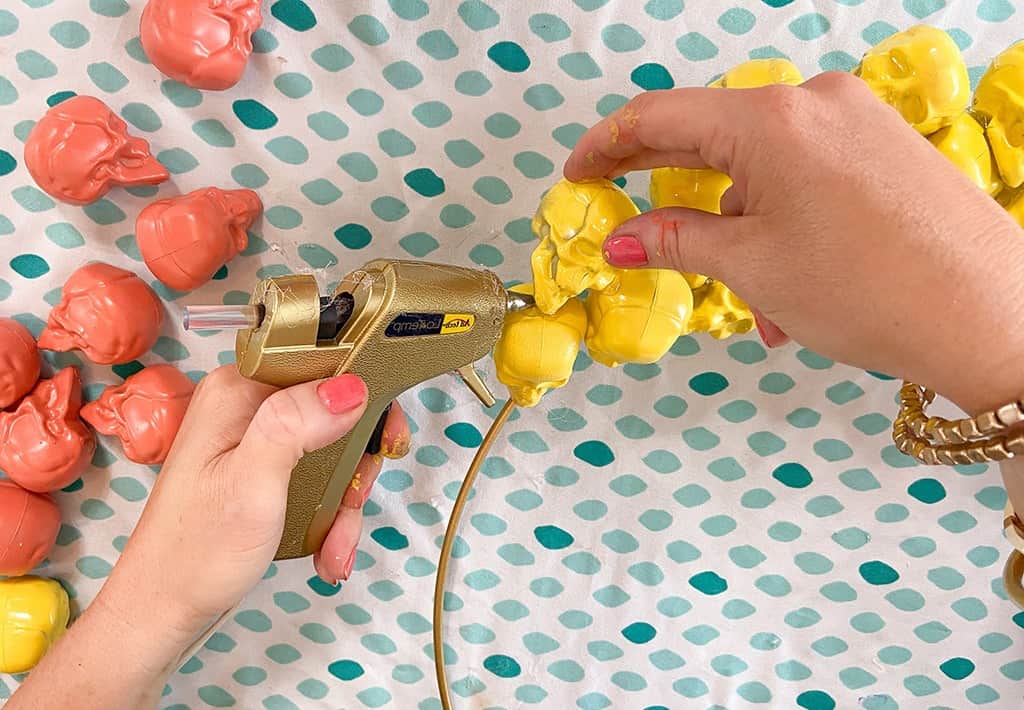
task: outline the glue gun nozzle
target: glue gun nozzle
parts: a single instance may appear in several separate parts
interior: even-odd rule
[[[263,307],[256,305],[221,305],[219,306],[189,306],[185,307],[182,320],[184,329],[193,331],[212,330],[235,330],[254,329],[259,327],[264,317]]]

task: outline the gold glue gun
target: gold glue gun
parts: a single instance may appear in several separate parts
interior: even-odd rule
[[[308,556],[320,548],[363,453],[379,453],[384,423],[392,401],[408,389],[447,372],[456,372],[485,406],[493,406],[496,400],[472,365],[491,351],[500,335],[506,313],[532,306],[531,297],[507,291],[496,275],[488,271],[415,261],[375,260],[346,276],[330,296],[322,296],[313,275],[290,275],[260,281],[246,306],[194,306],[185,308],[184,325],[189,330],[237,330],[235,349],[238,369],[243,376],[279,388],[351,372],[363,378],[370,394],[364,416],[352,431],[337,442],[303,456],[290,478],[284,533],[275,560]]]

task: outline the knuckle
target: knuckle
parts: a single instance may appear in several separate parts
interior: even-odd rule
[[[259,429],[259,433],[272,443],[279,444],[287,444],[301,441],[302,434],[305,430],[305,418],[301,407],[292,393],[288,390],[281,390],[268,397],[260,406],[254,421]]]
[[[761,107],[771,126],[776,130],[789,134],[800,130],[807,123],[808,103],[805,98],[805,93],[796,87],[782,86],[772,86],[759,89]]]

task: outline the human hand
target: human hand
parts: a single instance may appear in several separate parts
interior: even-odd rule
[[[198,386],[180,431],[139,522],[101,596],[107,606],[133,604],[171,610],[173,622],[195,632],[233,606],[261,579],[277,548],[283,531],[289,476],[301,455],[329,444],[347,433],[364,413],[367,391],[359,377],[347,375],[279,390],[243,378],[232,365],[212,371]],[[361,487],[347,490],[331,530],[313,562],[319,575],[331,585],[349,577],[362,527],[362,507],[381,468],[381,457],[364,456],[359,464]],[[400,407],[393,406],[384,431],[381,453],[394,457],[406,454],[411,433]]]
[[[722,199],[722,216],[681,208],[657,209],[623,223],[605,243],[605,257],[613,266],[671,268],[710,275],[723,281],[759,311],[759,325],[768,345],[780,344],[788,336],[828,357],[930,386],[972,412],[996,406],[1019,397],[1024,336],[1015,326],[1024,314],[1024,240],[1016,223],[854,76],[826,72],[798,87],[780,86],[743,90],[693,88],[643,93],[588,131],[580,140],[563,171],[570,180],[614,176],[654,167],[714,168],[731,176],[733,185]]]

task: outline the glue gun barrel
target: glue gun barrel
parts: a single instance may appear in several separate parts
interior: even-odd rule
[[[204,330],[235,330],[254,329],[259,327],[263,319],[263,310],[261,306],[249,305],[219,305],[215,306],[188,306],[184,308],[183,323],[185,330],[199,331]]]

